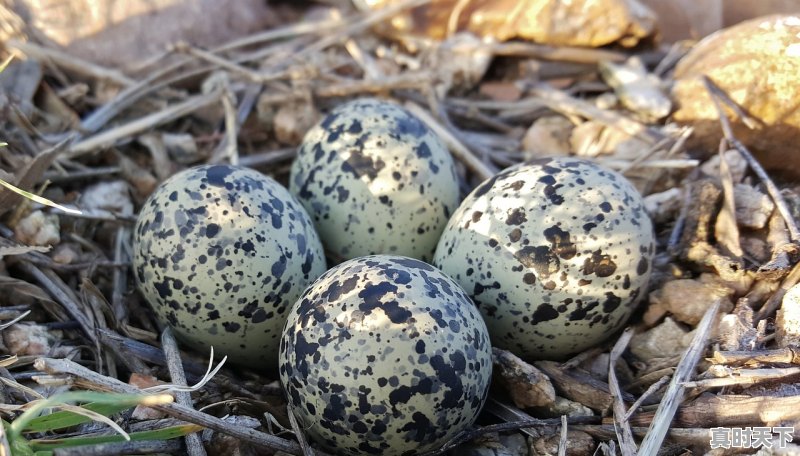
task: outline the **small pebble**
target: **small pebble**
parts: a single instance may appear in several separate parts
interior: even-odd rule
[[[641,360],[650,362],[649,361],[656,358],[665,358],[682,354],[686,349],[690,343],[694,334],[682,328],[671,317],[666,317],[661,324],[647,331],[635,335],[631,341],[630,346],[631,353]]]
[[[57,245],[60,241],[60,224],[58,216],[50,214],[46,214],[40,210],[35,210],[18,222],[14,229],[16,239],[22,243],[29,245],[38,246]]]
[[[721,301],[720,311],[726,313],[734,309],[730,298],[734,291],[721,285],[722,284],[703,283],[693,279],[679,279],[665,283],[662,288],[651,293],[649,299],[672,314],[676,320],[693,326],[699,323],[708,309],[717,301]]]
[[[787,291],[783,298],[781,307],[778,311],[775,323],[776,327],[776,340],[779,347],[800,346],[800,285],[795,285]]]

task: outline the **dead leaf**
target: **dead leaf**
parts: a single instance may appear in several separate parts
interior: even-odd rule
[[[722,135],[716,110],[699,76],[707,75],[756,121],[752,129],[736,114],[728,110],[735,136],[751,149],[764,167],[771,170],[795,171],[800,169],[800,154],[793,153],[800,131],[800,87],[797,83],[797,76],[800,72],[800,15],[788,15],[757,18],[724,30],[707,38],[700,43],[681,60],[676,68],[676,82],[672,94],[680,107],[673,120],[694,126],[694,134],[688,142],[689,147],[702,148],[708,155],[716,150]]]
[[[624,46],[634,46],[641,40],[653,34],[655,30],[655,14],[636,0],[474,0],[465,2],[457,0],[435,0],[394,18],[383,31],[404,34],[422,35],[441,40],[459,31],[469,31],[481,37],[488,37],[503,41],[514,39],[523,39],[545,44],[596,47],[618,42]],[[374,9],[387,6],[392,0],[365,0],[366,5]]]

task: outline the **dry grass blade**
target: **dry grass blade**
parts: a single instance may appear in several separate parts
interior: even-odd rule
[[[293,455],[302,456],[302,451],[298,443],[248,428],[229,423],[221,419],[178,404],[172,403],[152,407],[176,418],[221,432],[262,447],[286,452]],[[90,389],[131,394],[141,394],[141,390],[115,379],[101,375],[85,367],[66,359],[39,358],[34,362],[34,367],[38,370],[52,374],[68,374],[76,378],[76,382]],[[317,452],[317,456],[325,456],[325,453]]]
[[[291,405],[287,405],[287,414],[294,434],[297,439],[300,446],[302,450],[303,456],[314,456],[314,451],[309,445],[305,437],[304,430],[300,427],[296,418],[292,410],[291,409]]]
[[[568,444],[568,430],[567,415],[561,415],[561,427],[560,438],[559,443],[558,456],[566,456],[567,452]]]
[[[730,121],[719,103],[720,98],[730,104],[735,104],[726,93],[707,77],[703,75],[703,81],[717,110],[725,139],[739,152],[766,187],[769,194],[773,200],[786,225],[789,230],[792,242],[800,242],[800,231],[789,209],[787,204],[780,191],[765,170],[746,147],[734,136]]]
[[[60,67],[64,68],[78,74],[98,79],[104,79],[112,81],[122,86],[129,86],[136,82],[119,71],[103,67],[94,63],[76,57],[65,52],[40,46],[30,42],[23,42],[13,39],[5,42],[4,45],[9,48],[15,49],[29,58],[33,58],[41,60],[50,60]]]
[[[456,159],[461,161],[482,180],[490,179],[496,172],[488,166],[474,155],[462,142],[451,133],[429,113],[414,102],[409,102],[404,105],[410,112],[416,116],[440,137],[441,137]]]
[[[64,152],[68,145],[69,138],[60,142],[52,147],[41,152],[22,169],[17,170],[14,185],[16,188],[28,191],[34,187],[34,185],[40,181],[43,174],[60,155]],[[6,191],[0,191],[0,214],[20,206],[17,203],[24,197],[13,191],[10,190]]]
[[[631,405],[623,419],[623,421],[629,421],[631,417],[641,405],[645,400],[657,391],[662,387],[669,382],[670,376],[665,375],[657,381],[649,386],[647,390]]]
[[[791,368],[750,369],[739,369],[734,372],[735,374],[728,377],[718,378],[711,378],[683,383],[685,388],[698,388],[703,389],[724,387],[727,386],[747,386],[770,381],[783,380],[790,383],[800,375],[800,367],[795,367]]]
[[[719,169],[720,179],[723,191],[722,198],[723,202],[722,207],[717,215],[715,227],[715,234],[718,243],[722,248],[724,253],[740,259],[743,255],[740,240],[740,236],[736,216],[733,178],[727,161],[725,157],[725,153],[727,149],[725,140],[721,140],[719,150],[720,164]]]
[[[208,369],[199,382],[192,386],[188,386],[179,384],[174,384],[158,385],[143,389],[143,391],[150,392],[191,392],[199,390],[209,382],[221,369],[227,360],[227,356],[224,357],[216,367],[213,367],[214,351],[213,347],[211,347]],[[170,358],[167,356],[167,365],[170,366]],[[165,356],[166,354],[166,346],[165,348]],[[181,361],[179,357],[177,361]]]
[[[68,158],[74,158],[88,153],[95,152],[102,148],[109,147],[116,142],[145,131],[158,125],[174,120],[218,101],[222,94],[221,90],[195,96],[156,112],[85,139],[70,146],[68,152],[64,155]]]
[[[32,246],[18,245],[16,246],[0,246],[0,257],[16,255],[21,255],[26,254],[32,252],[47,253],[51,250],[51,246]]]
[[[627,413],[622,396],[622,392],[616,374],[616,363],[627,347],[633,335],[633,328],[627,328],[619,338],[612,349],[609,357],[608,376],[609,388],[613,398],[613,404],[614,424],[620,446],[620,450],[623,456],[635,456],[637,453],[637,447],[629,424],[626,420]]]
[[[651,145],[655,145],[665,139],[665,135],[639,122],[612,111],[603,110],[587,102],[573,98],[565,93],[544,85],[538,85],[530,93],[539,101],[554,111],[561,113],[567,116],[580,116],[595,120],[607,126],[618,129],[630,135],[637,137]]]
[[[0,325],[0,331],[1,331],[17,323],[23,319],[30,314],[31,310],[25,312],[21,315],[8,322],[1,324]]]
[[[171,329],[167,326],[162,333],[161,339],[171,379],[178,386],[186,386],[186,379],[178,346]],[[187,449],[188,456],[206,456],[206,452],[198,433],[192,433],[184,437]],[[179,391],[175,393],[177,403],[193,409],[193,404],[189,392],[185,391]],[[212,348],[211,360],[213,360],[213,350]],[[211,368],[211,361],[208,367]]]
[[[710,334],[720,306],[720,301],[716,301],[707,311],[703,318],[696,328],[695,336],[679,362],[677,369],[661,402],[645,437],[640,447],[640,455],[656,455],[669,430],[673,418],[683,397],[683,385],[694,373],[695,367],[701,356],[706,346],[706,340]]]

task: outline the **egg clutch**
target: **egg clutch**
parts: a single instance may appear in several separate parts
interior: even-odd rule
[[[362,98],[339,106],[306,134],[291,170],[289,190],[257,171],[228,165],[205,165],[181,171],[162,183],[141,208],[134,231],[134,268],[137,285],[162,324],[169,325],[188,347],[206,350],[212,346],[237,363],[278,372],[293,415],[316,443],[332,453],[351,455],[411,455],[434,450],[474,423],[487,397],[492,368],[491,345],[507,349],[526,359],[562,359],[601,342],[626,322],[647,287],[655,248],[653,229],[638,192],[623,176],[585,160],[566,157],[543,159],[511,167],[484,182],[460,202],[456,167],[444,144],[419,120],[395,103]]]

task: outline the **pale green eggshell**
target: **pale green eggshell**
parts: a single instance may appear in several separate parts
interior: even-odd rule
[[[293,308],[284,330],[280,351],[280,376],[292,411],[307,434],[329,451],[345,455],[415,455],[436,449],[473,424],[487,397],[492,371],[491,345],[484,321],[461,287],[431,265],[408,257],[376,255],[349,260],[330,270],[309,287]]]
[[[335,259],[342,260],[372,254],[397,254],[430,261],[441,233],[450,216],[457,206],[459,197],[458,181],[452,157],[439,138],[419,120],[400,106],[390,102],[368,98],[353,101],[340,105],[307,133],[291,169],[290,190],[304,206],[312,218],[326,248]]]
[[[286,189],[270,178],[254,170],[226,165],[192,167],[174,175],[160,185],[150,196],[140,211],[134,231],[134,268],[138,287],[150,304],[161,322],[172,327],[177,337],[189,347],[207,353],[211,346],[234,362],[247,364],[258,369],[275,369],[280,333],[290,308],[306,287],[327,269],[322,246],[305,211]]]
[[[495,345],[509,350],[527,359],[560,359],[600,343],[625,323],[647,288],[655,246],[653,228],[639,193],[622,175],[585,160],[570,158],[547,158],[509,168],[483,183],[464,200],[449,222],[439,242],[433,263],[463,286],[483,314]]]

